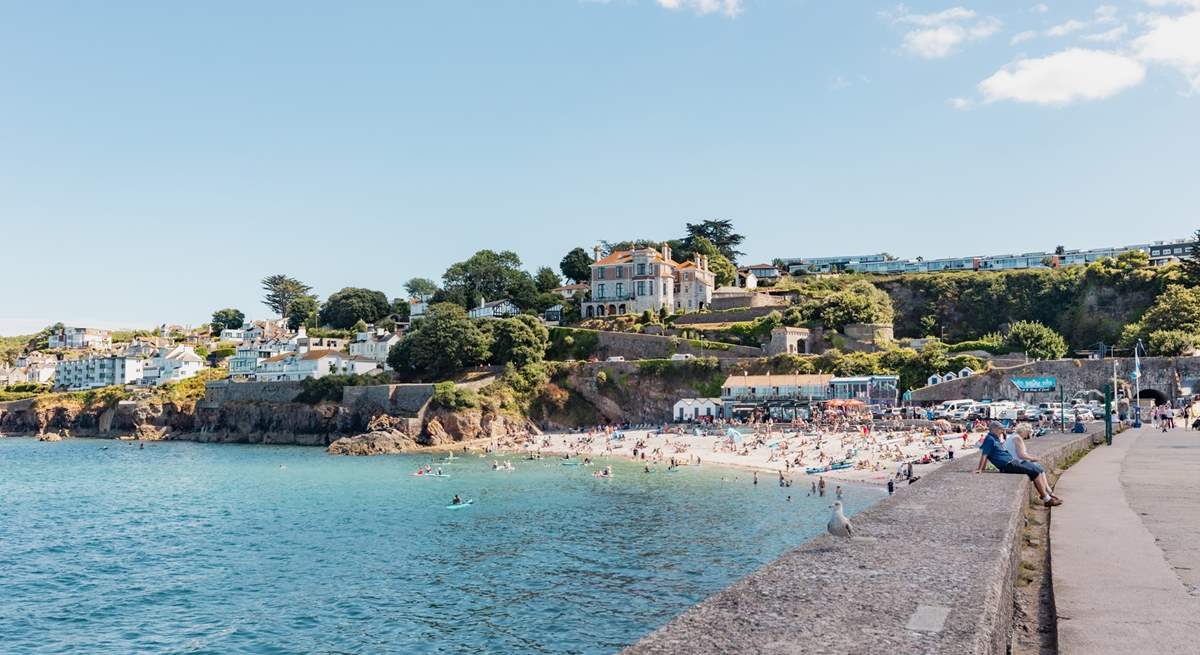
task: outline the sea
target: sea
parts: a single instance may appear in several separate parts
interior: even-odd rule
[[[612,460],[613,479],[596,479],[593,467],[561,465],[560,460],[464,455],[446,464],[437,456],[334,457],[312,447],[152,442],[71,439],[56,443],[11,437],[0,439],[0,651],[7,653],[240,653],[253,654],[312,653],[614,653],[693,605],[823,530],[833,497],[811,497],[804,477],[788,488],[766,473],[755,486],[747,471],[710,465],[645,473],[640,463]],[[878,488],[846,485],[843,500],[851,515],[885,496]],[[414,477],[419,465],[441,466],[446,477]],[[494,460],[512,460],[515,471],[492,471]],[[447,509],[455,494],[473,503],[465,509]]]

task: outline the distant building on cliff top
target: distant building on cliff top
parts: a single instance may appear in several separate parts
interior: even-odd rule
[[[262,360],[256,368],[255,377],[256,381],[295,381],[311,378],[319,378],[333,374],[337,375],[366,374],[382,370],[382,365],[374,360],[333,350],[312,350],[304,353],[294,352],[287,352]]]
[[[112,331],[102,329],[81,327],[64,327],[51,333],[48,339],[48,347],[54,349],[90,349],[100,351],[109,351],[112,347]]]

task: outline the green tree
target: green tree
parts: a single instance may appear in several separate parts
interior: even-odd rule
[[[591,275],[591,265],[593,261],[592,257],[588,255],[587,251],[581,247],[576,247],[567,253],[560,262],[560,270],[564,277],[576,283],[580,283],[589,282]]]
[[[1004,347],[1011,352],[1024,352],[1031,358],[1048,360],[1061,358],[1067,353],[1068,347],[1065,339],[1052,329],[1040,323],[1031,321],[1019,321],[1011,325],[1004,338]]]
[[[736,268],[726,256],[722,254],[715,244],[704,237],[694,237],[691,241],[693,253],[708,256],[708,269],[714,273],[716,287],[736,285],[737,273]]]
[[[440,376],[450,375],[465,367],[477,365],[486,362],[490,354],[491,339],[477,324],[469,318],[462,307],[451,303],[437,303],[429,307],[422,321],[391,349],[388,356],[388,365],[398,371]]]
[[[214,312],[212,316],[212,330],[213,334],[218,334],[224,329],[236,329],[243,326],[245,319],[245,315],[240,311],[234,308],[224,308]]]
[[[1159,330],[1149,333],[1147,346],[1149,354],[1159,356],[1180,356],[1192,354],[1200,340],[1197,334],[1181,330]]]
[[[282,317],[286,317],[286,310],[295,299],[311,294],[311,288],[298,280],[282,274],[275,274],[261,280],[262,288],[266,293],[264,297],[264,304],[274,312]]]
[[[549,345],[549,331],[537,318],[527,315],[521,315],[509,319],[505,319],[495,323],[493,328],[492,363],[497,364],[512,364],[520,368],[543,360]]]
[[[451,265],[443,276],[443,289],[432,298],[436,302],[454,302],[466,308],[474,308],[481,300],[492,301],[508,298],[524,310],[533,305],[538,291],[531,276],[521,268],[521,259],[512,251],[495,252],[490,250],[480,250],[466,260]]]
[[[286,313],[289,329],[296,331],[302,326],[309,328],[317,328],[317,323],[319,307],[316,299],[308,294],[295,298],[287,308]]]
[[[889,323],[893,321],[894,312],[890,297],[887,293],[882,291],[869,282],[857,281],[843,289],[829,294],[820,301],[817,317],[827,328],[840,329],[851,323]]]
[[[369,325],[361,318],[351,327],[351,331],[356,334],[362,332],[367,332]]]
[[[1133,346],[1138,339],[1148,340],[1150,334],[1161,331],[1179,331],[1191,334],[1200,334],[1200,287],[1188,287],[1181,285],[1170,285],[1154,302],[1138,321],[1127,326],[1121,335],[1121,345],[1128,348]]]
[[[696,251],[695,239],[702,238],[715,246],[725,258],[731,262],[736,262],[738,256],[744,254],[736,249],[743,242],[745,237],[734,232],[731,220],[705,220],[697,224],[687,223],[686,228],[687,236],[684,240],[686,246],[694,252]]]
[[[391,307],[386,295],[382,292],[361,288],[347,287],[331,295],[321,309],[319,315],[321,324],[341,329],[351,328],[359,319],[370,324],[388,315]]]
[[[550,268],[543,266],[538,269],[534,277],[536,287],[539,292],[548,292],[555,288],[562,286],[561,277]]]
[[[1195,286],[1200,285],[1200,228],[1194,232],[1193,239],[1193,244],[1190,246],[1188,256],[1181,259],[1180,266],[1184,281],[1191,286]]]
[[[416,298],[428,301],[438,290],[438,285],[432,280],[425,278],[415,277],[405,283],[404,288],[410,298]]]

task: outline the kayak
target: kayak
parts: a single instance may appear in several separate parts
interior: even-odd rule
[[[562,466],[579,466],[579,463],[574,461],[564,461],[560,462]]]
[[[454,510],[461,509],[471,507],[475,499],[470,499],[456,505],[454,504],[447,505],[445,509]]]

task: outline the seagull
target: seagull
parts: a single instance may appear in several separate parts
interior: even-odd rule
[[[838,537],[850,538],[852,535],[852,525],[843,513],[841,501],[837,501],[832,505],[833,511],[827,525],[827,531],[832,535]]]

